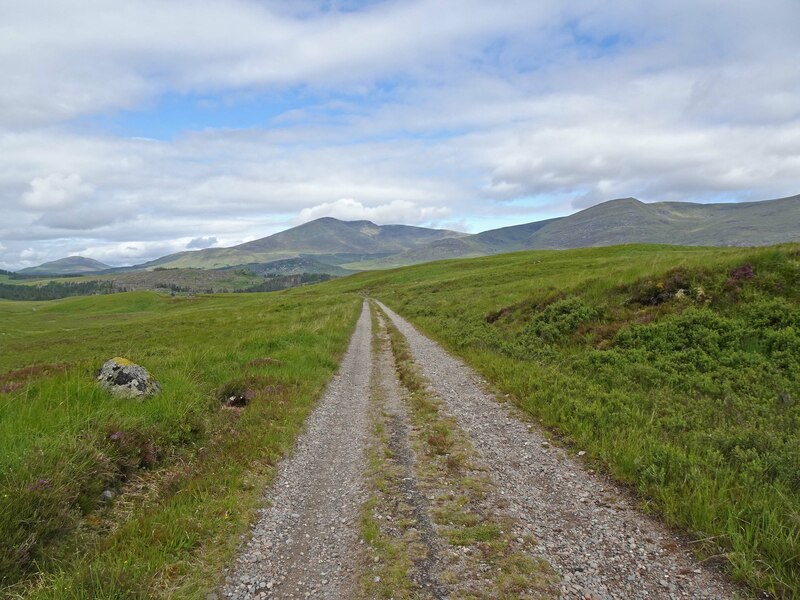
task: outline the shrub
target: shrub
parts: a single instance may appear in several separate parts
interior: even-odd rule
[[[537,344],[543,342],[552,344],[562,342],[582,324],[598,318],[601,314],[601,310],[588,305],[578,298],[573,297],[554,302],[535,315],[525,327],[521,335],[530,343]]]

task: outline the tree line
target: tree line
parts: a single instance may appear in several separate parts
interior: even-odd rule
[[[9,284],[0,282],[0,299],[42,301],[58,299],[73,296],[80,296],[112,293],[116,291],[112,281],[63,282],[62,282],[51,281],[45,284],[36,286],[30,285]]]

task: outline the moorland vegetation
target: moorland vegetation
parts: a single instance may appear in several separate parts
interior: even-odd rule
[[[7,594],[23,593],[32,598],[143,597],[191,597],[212,586],[256,509],[261,488],[270,480],[276,460],[285,453],[344,350],[364,294],[381,299],[462,358],[563,445],[586,451],[590,467],[604,470],[639,494],[643,506],[692,536],[702,557],[723,564],[738,579],[778,597],[798,597],[800,586],[800,244],[760,248],[700,248],[637,245],[562,251],[533,251],[371,272],[277,293],[172,298],[147,291],[41,303],[0,302],[0,471],[8,474],[0,483],[0,571]],[[111,399],[94,384],[93,373],[106,358],[122,355],[148,368],[162,382],[163,394],[140,404]],[[229,396],[249,398],[245,406],[224,407]],[[111,502],[102,498],[107,489],[117,495]]]

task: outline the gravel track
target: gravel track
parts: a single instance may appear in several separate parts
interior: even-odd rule
[[[277,477],[267,493],[268,507],[263,509],[261,517],[227,577],[222,596],[241,600],[261,598],[305,598],[346,599],[357,597],[358,514],[366,495],[364,487],[365,453],[369,430],[368,413],[372,356],[371,347],[371,325],[368,305],[365,301],[354,333],[339,370],[306,423],[306,429],[299,437],[292,455],[280,463]]]
[[[445,352],[439,345],[419,333],[406,320],[379,303],[407,340],[414,358],[430,386],[457,420],[488,467],[513,516],[525,523],[538,540],[538,551],[562,576],[560,598],[588,600],[632,599],[725,599],[737,597],[737,589],[714,570],[701,565],[691,554],[683,541],[655,519],[644,516],[635,508],[626,491],[609,480],[588,473],[579,461],[562,450],[551,446],[536,428],[522,421],[513,407],[498,403],[471,369]]]

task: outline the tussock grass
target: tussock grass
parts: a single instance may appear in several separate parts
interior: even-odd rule
[[[198,597],[215,585],[260,500],[261,491],[273,475],[272,465],[289,449],[307,413],[338,365],[361,306],[356,294],[329,294],[309,288],[286,293],[172,298],[144,292],[21,304],[0,301],[0,375],[11,373],[22,385],[0,397],[0,596],[55,599],[108,598]],[[94,373],[103,361],[118,354],[146,367],[161,382],[163,393],[143,401],[115,399],[94,384]],[[221,394],[246,392],[248,405],[231,410],[222,406]],[[64,369],[28,369],[30,376],[19,375],[22,368],[65,363]],[[110,502],[100,496],[105,489],[117,494]]]

